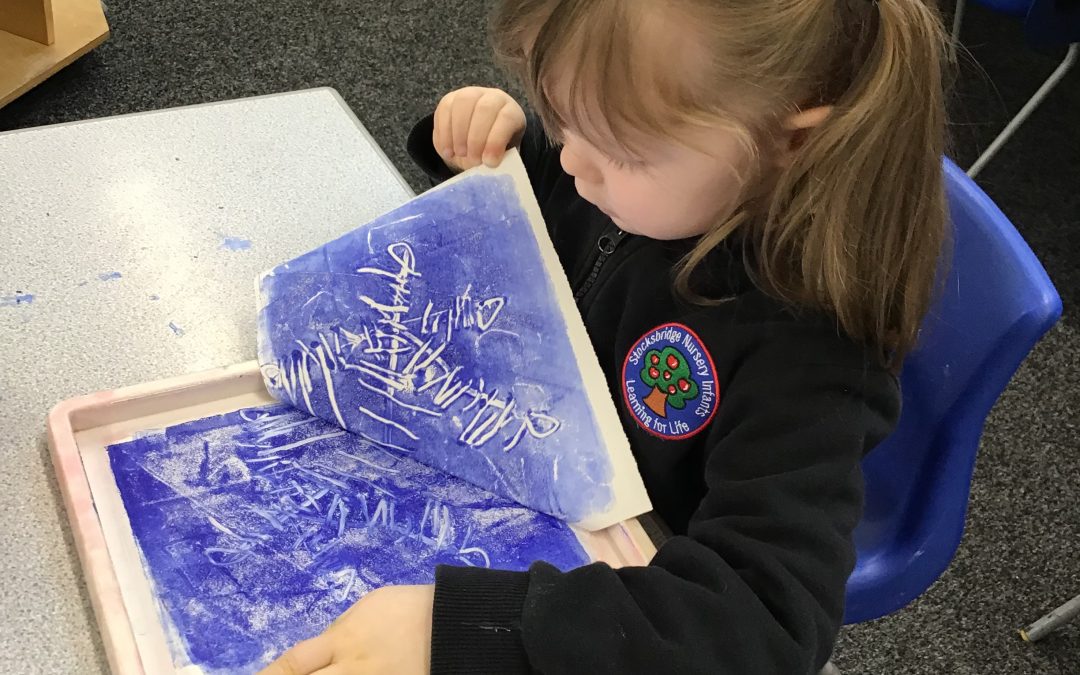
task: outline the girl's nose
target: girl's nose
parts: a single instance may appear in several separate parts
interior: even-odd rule
[[[597,183],[601,182],[602,178],[601,174],[597,167],[585,157],[576,151],[569,145],[564,145],[560,154],[560,162],[564,171],[570,175],[586,183]]]

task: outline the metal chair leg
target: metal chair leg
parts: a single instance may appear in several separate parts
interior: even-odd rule
[[[1049,94],[1075,63],[1080,42],[1071,44],[1063,61],[1005,128],[967,171],[968,176],[974,178],[978,174],[1019,127]]]
[[[950,56],[954,61],[956,57],[956,49],[959,42],[959,37],[965,6],[967,0],[956,0],[951,33],[950,48]]]
[[[1020,635],[1025,641],[1034,642],[1044,637],[1054,630],[1064,625],[1073,619],[1080,615],[1080,594],[1073,599],[1042,617],[1034,623],[1019,631]]]

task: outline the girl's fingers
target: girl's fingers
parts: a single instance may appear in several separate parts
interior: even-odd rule
[[[507,105],[508,97],[501,92],[493,91],[484,94],[477,100],[470,126],[467,151],[470,161],[481,162],[490,135],[500,113]]]
[[[325,639],[325,635],[303,641],[295,645],[272,663],[265,669],[259,672],[259,675],[308,675],[328,666],[332,663],[333,653],[331,642]]]
[[[433,136],[433,146],[444,162],[449,160],[454,156],[452,125],[452,105],[456,93],[452,92],[444,97],[436,108],[434,115]]]
[[[354,675],[357,673],[362,672],[357,666],[353,666],[343,663],[336,663],[319,670],[313,675]]]
[[[454,155],[459,158],[465,158],[468,154],[468,138],[470,126],[475,109],[476,97],[465,92],[459,92],[453,100],[451,108],[451,121]]]
[[[524,114],[518,104],[507,94],[501,90],[476,87],[468,87],[448,93],[437,105],[434,116],[432,138],[434,148],[447,166],[457,170],[464,170],[483,163],[497,165],[508,147],[519,142],[525,127]]]
[[[488,135],[486,143],[483,149],[483,163],[492,167],[497,166],[508,148],[517,145],[520,141],[525,129],[524,116],[517,105],[507,105],[500,110]]]

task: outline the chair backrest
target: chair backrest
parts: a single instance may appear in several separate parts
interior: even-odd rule
[[[953,230],[953,258],[933,307],[925,319],[918,348],[907,358],[901,376],[903,406],[897,430],[863,460],[867,498],[864,516],[854,535],[859,559],[847,586],[846,624],[880,617],[906,605],[929,587],[947,567],[957,549],[962,534],[974,462],[985,418],[1025,356],[1061,315],[1061,301],[1046,272],[1015,228],[979,187],[951,161],[944,161],[946,187]]]

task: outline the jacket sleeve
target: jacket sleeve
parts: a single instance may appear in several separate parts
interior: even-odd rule
[[[828,659],[842,618],[845,583],[855,561],[851,533],[862,512],[861,457],[892,430],[900,410],[895,378],[852,357],[852,345],[796,330],[770,329],[736,345],[724,378],[721,404],[709,428],[703,470],[706,492],[684,535],[667,540],[647,567],[615,569],[597,562],[565,573],[541,562],[522,573],[443,567],[437,568],[432,643],[432,673],[503,673],[537,671],[546,673],[647,672],[758,674],[816,672]]]
[[[560,167],[557,148],[549,142],[537,117],[527,113],[527,127],[520,146],[520,153],[534,191],[542,204],[550,187],[559,173]],[[410,133],[407,142],[407,151],[413,161],[427,174],[433,185],[440,183],[456,175],[445,164],[434,148],[433,139],[434,114],[430,114],[417,122]]]

